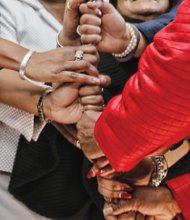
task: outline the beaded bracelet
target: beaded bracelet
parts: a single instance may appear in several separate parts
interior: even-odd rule
[[[131,39],[127,47],[124,52],[120,53],[112,53],[113,56],[120,62],[125,62],[131,59],[132,57],[133,59],[134,53],[135,53],[139,43],[140,39],[140,33],[137,28],[133,25],[128,23],[126,23],[126,25],[130,33],[131,37]]]
[[[37,107],[38,117],[41,122],[50,122],[45,116],[43,110],[43,105],[44,101],[48,94],[52,93],[53,91],[52,89],[48,89],[44,91],[40,97],[38,101]]]

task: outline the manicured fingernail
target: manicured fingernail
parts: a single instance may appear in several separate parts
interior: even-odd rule
[[[100,170],[96,173],[96,176],[100,176],[104,174],[106,171],[102,169]]]
[[[120,198],[125,199],[131,199],[133,197],[131,195],[126,192],[124,192],[120,194]]]
[[[94,177],[95,177],[95,172],[94,174],[93,170],[91,170],[87,173],[86,177],[89,179],[90,179]]]
[[[103,209],[103,211],[104,215],[108,215],[112,214],[114,210],[113,209],[112,207],[110,207]]]
[[[126,184],[125,184],[123,188],[125,189],[123,190],[129,191],[133,191],[133,188],[130,186]]]

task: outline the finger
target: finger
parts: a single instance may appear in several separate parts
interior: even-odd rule
[[[92,10],[98,9],[97,8],[101,10],[103,14],[109,14],[113,12],[114,10],[115,12],[114,6],[110,4],[107,2],[100,1],[92,2],[89,1],[87,4],[87,7]]]
[[[103,95],[93,95],[89,96],[85,96],[80,98],[80,101],[82,105],[102,105],[104,104],[104,100],[102,96]]]
[[[60,82],[67,83],[65,82],[70,83],[74,83],[87,84],[96,85],[100,83],[99,79],[98,79],[95,77],[80,73],[67,71],[64,71],[54,76],[52,82]]]
[[[100,158],[96,161],[100,161],[99,163],[101,164],[97,165],[96,166],[97,162],[95,162],[93,166],[88,173],[87,176],[88,179],[92,178],[96,176],[98,176],[96,175],[100,172],[101,174],[101,168],[105,167],[108,163],[109,165],[109,163],[105,157],[101,157],[103,158]]]
[[[107,210],[109,210],[110,204],[106,202],[104,205],[103,213],[106,220],[117,220],[118,218],[116,216],[107,214],[106,211]],[[112,207],[111,208],[112,210]]]
[[[81,34],[81,35],[85,34],[84,35],[92,34],[96,34],[99,35],[101,32],[101,28],[99,26],[95,26],[84,24],[85,25],[80,25],[79,27],[79,31]]]
[[[119,216],[118,219],[119,220],[135,220],[136,218],[136,213],[134,212],[128,212],[130,213],[125,213]]]
[[[81,14],[89,14],[99,16],[99,14],[100,16],[99,11],[96,7],[94,8],[93,9],[88,7],[86,3],[85,5],[84,3],[80,5],[79,9]]]
[[[103,87],[105,87],[111,85],[111,80],[110,76],[106,75],[101,75],[100,73],[99,77],[100,81],[100,85]]]
[[[115,180],[110,180],[100,177],[98,177],[97,180],[98,181],[98,185],[99,185],[106,188],[111,191],[112,190],[120,192],[121,191],[131,191],[133,190],[132,187],[125,183],[120,182]]]
[[[134,212],[138,211],[137,209],[137,205],[138,205],[136,201],[136,199],[132,199],[130,200],[122,200],[121,199],[120,204],[118,204],[113,207],[114,211],[113,214],[115,215],[119,215],[123,213],[125,213],[131,211],[136,211]]]
[[[103,195],[103,197],[113,198],[124,199],[129,199],[129,201],[132,197],[128,192],[124,191],[118,191],[108,190],[105,188],[104,187],[106,186],[102,186],[98,185],[98,190],[101,195]],[[120,215],[123,212],[119,212]],[[118,210],[121,211],[121,210],[122,209]],[[115,215],[115,212],[114,213]]]
[[[84,107],[84,111],[93,111],[102,112],[104,110],[105,106],[103,104],[102,106],[98,105],[85,105]]]
[[[102,39],[101,35],[96,34],[92,34],[86,35],[88,34],[82,34],[81,37],[81,43],[86,44],[94,44],[95,45],[99,43]]]
[[[87,25],[91,25],[95,26],[100,27],[102,22],[101,23],[101,18],[97,17],[98,16],[87,14],[85,14],[81,16],[80,21],[80,25],[84,25],[83,24]]]
[[[83,96],[96,95],[101,94],[101,87],[99,86],[82,86],[79,90],[79,96]]]

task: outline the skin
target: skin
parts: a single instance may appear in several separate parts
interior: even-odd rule
[[[106,219],[109,220],[108,216],[111,215],[118,215],[132,211],[135,212],[139,212],[145,216],[147,215],[150,216],[155,216],[148,219],[161,220],[171,220],[177,215],[181,212],[181,211],[169,189],[165,187],[159,187],[155,188],[151,187],[137,187],[133,194],[133,198],[130,200],[121,200],[117,203],[119,204],[112,205],[108,205],[104,210],[104,214]],[[125,220],[129,219],[131,219],[126,217]],[[136,218],[131,218],[134,219]]]
[[[170,4],[169,0],[135,0],[137,1],[131,0],[118,0],[117,4],[117,8],[120,13],[124,16],[135,19],[145,21],[151,20],[164,13],[168,11]]]

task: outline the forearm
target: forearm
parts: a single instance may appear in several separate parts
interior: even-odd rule
[[[0,68],[5,68],[17,71],[19,70],[19,67],[22,60],[26,53],[27,53],[28,49],[25,48],[17,44],[11,42],[4,39],[0,38],[0,58]]]
[[[183,28],[189,19],[188,10],[190,6],[189,2],[185,1],[180,8],[177,20],[160,32],[155,39],[155,43],[148,47],[140,62],[138,73],[129,80],[123,92],[123,94],[112,99],[97,122],[95,129],[95,136],[98,143],[114,168],[119,171],[128,171],[138,164],[143,158],[152,153],[165,146],[169,146],[181,140],[188,135],[190,126],[189,108],[190,104],[190,94],[188,89],[190,81],[189,72],[189,55],[190,49],[189,28]],[[181,32],[183,32],[183,38],[181,38]]]

